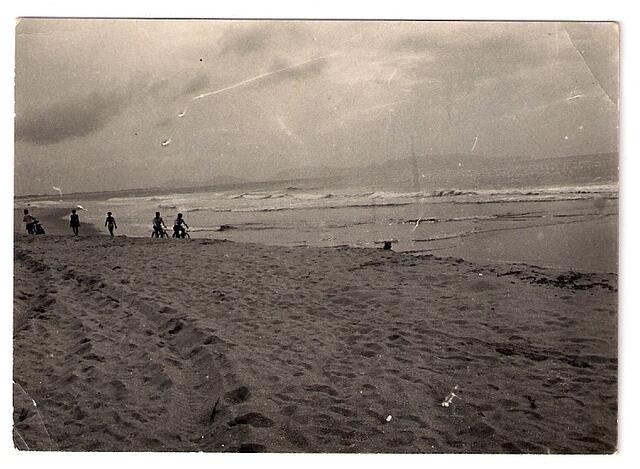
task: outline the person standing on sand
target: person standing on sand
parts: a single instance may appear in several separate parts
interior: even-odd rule
[[[78,236],[78,234],[80,223],[79,217],[76,213],[76,209],[72,209],[70,219],[70,225],[73,231],[74,235],[74,236]]]
[[[23,221],[28,234],[35,234],[35,224],[37,220],[37,219],[30,214],[28,209],[24,209],[24,212]]]
[[[107,216],[105,221],[105,225],[108,229],[111,237],[115,236],[114,235],[113,232],[114,228],[117,229],[117,225],[114,217],[112,216],[112,212],[107,212]]]

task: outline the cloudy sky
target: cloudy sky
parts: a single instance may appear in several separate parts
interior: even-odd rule
[[[255,180],[268,177],[284,169],[309,166],[353,166],[408,156],[411,137],[419,154],[471,153],[513,160],[617,151],[618,77],[618,30],[614,24],[260,21],[53,20],[29,19],[20,21],[16,29],[15,194],[52,192],[54,184],[66,192],[106,190],[158,185],[170,179],[192,183],[223,175]]]

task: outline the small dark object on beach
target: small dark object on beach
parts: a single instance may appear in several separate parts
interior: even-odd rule
[[[239,404],[247,400],[251,394],[249,388],[246,386],[241,386],[226,393],[224,398],[229,402],[234,405]]]
[[[45,230],[44,229],[38,220],[37,219],[34,223],[34,234],[38,235],[41,234],[45,234]]]
[[[218,290],[212,290],[212,295],[215,297],[216,301],[224,301],[225,299],[225,294],[222,292]]]
[[[391,250],[392,246],[392,242],[390,241],[384,241],[383,250]]]

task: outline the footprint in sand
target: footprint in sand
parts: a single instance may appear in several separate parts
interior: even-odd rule
[[[283,428],[283,432],[286,439],[292,444],[297,447],[302,448],[309,448],[309,443],[303,433],[290,424],[285,424]]]
[[[332,396],[337,396],[338,392],[333,388],[329,386],[325,385],[315,384],[317,385],[313,385],[307,386],[304,388],[308,391],[325,393],[328,394]]]
[[[329,410],[345,417],[352,417],[356,415],[356,413],[352,410],[344,407],[338,406],[331,406],[330,405]]]
[[[464,429],[458,432],[458,436],[467,435],[467,434],[477,439],[483,439],[491,437],[495,432],[494,428],[482,422],[480,422],[466,429]]]
[[[228,424],[230,427],[238,425],[247,425],[255,427],[263,428],[268,427],[272,427],[274,424],[273,420],[259,413],[255,412],[251,412],[246,414],[239,416],[228,422]]]
[[[250,391],[248,387],[244,386],[239,387],[226,393],[225,394],[225,400],[231,404],[236,405],[241,403],[247,400],[250,396]]]
[[[181,320],[177,319],[172,319],[167,322],[167,327],[171,327],[169,328],[168,333],[172,335],[176,334],[182,330],[184,326],[184,324]]]

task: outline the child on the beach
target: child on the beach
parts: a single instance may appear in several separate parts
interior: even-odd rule
[[[80,224],[79,216],[76,213],[76,209],[72,209],[70,219],[70,225],[72,229],[75,236],[78,236],[78,232]]]
[[[114,236],[113,232],[114,228],[117,229],[117,225],[115,219],[112,215],[112,212],[109,211],[105,220],[105,225],[108,229],[110,234],[110,236]]]
[[[153,221],[153,236],[160,238],[164,237],[166,233],[165,233],[164,229],[166,229],[166,226],[164,222],[162,217],[160,216],[160,212],[156,212]]]
[[[28,234],[35,234],[35,224],[37,220],[30,214],[28,209],[24,209],[24,214],[23,221]]]
[[[183,217],[182,213],[178,213],[173,227],[174,233],[174,237],[180,238],[184,238],[186,233],[185,226],[188,230],[189,227]]]

